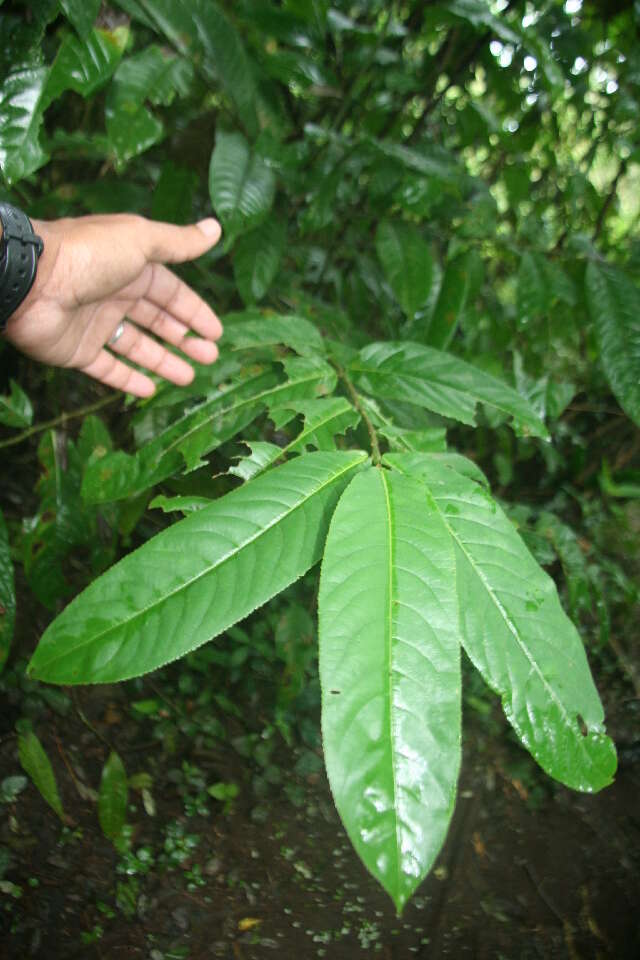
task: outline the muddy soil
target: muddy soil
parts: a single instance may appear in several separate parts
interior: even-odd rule
[[[6,960],[73,960],[116,960],[120,958],[266,960],[270,958],[430,958],[467,956],[475,958],[587,960],[640,957],[640,750],[633,734],[639,729],[640,703],[617,690],[608,706],[609,728],[620,744],[620,769],[614,786],[595,796],[572,793],[546,779],[513,740],[496,709],[489,725],[470,711],[465,724],[464,760],[456,811],[447,841],[435,867],[400,918],[354,854],[338,820],[323,773],[291,774],[300,752],[281,743],[273,760],[285,776],[255,797],[253,761],[242,758],[231,745],[171,757],[138,720],[132,721],[126,686],[74,690],[73,707],[64,717],[49,709],[40,714],[35,727],[54,765],[68,820],[63,826],[31,784],[1,809],[0,847],[9,852],[10,862],[0,912],[0,956]],[[110,743],[116,745],[129,774],[150,771],[155,809],[146,810],[139,791],[130,793],[129,820],[134,830],[132,850],[148,850],[155,863],[130,868],[101,833],[88,787],[97,788]],[[233,804],[211,804],[209,811],[186,810],[174,770],[185,759],[213,778],[241,785]],[[3,714],[0,748],[0,779],[20,773],[10,704]],[[198,838],[180,864],[166,860],[167,823],[178,835]]]

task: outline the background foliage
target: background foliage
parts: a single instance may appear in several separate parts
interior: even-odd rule
[[[253,476],[287,452],[346,446],[368,448],[367,422],[374,424],[383,450],[464,453],[482,469],[535,558],[557,577],[565,601],[598,665],[615,663],[639,689],[629,641],[637,611],[640,449],[639,161],[637,123],[640,76],[637,11],[629,4],[452,1],[444,4],[291,2],[218,4],[204,0],[124,0],[108,5],[43,0],[29,5],[4,0],[0,14],[0,154],[6,197],[38,217],[125,210],[183,223],[207,214],[212,204],[225,229],[222,246],[184,270],[184,276],[216,306],[227,328],[222,358],[213,371],[200,370],[188,391],[162,386],[153,402],[115,411],[96,389],[78,402],[80,430],[58,417],[68,375],[30,369],[6,348],[1,357],[8,380],[0,416],[8,428],[5,454],[17,440],[39,437],[40,480],[34,501],[9,480],[5,513],[9,537],[0,529],[1,657],[7,657],[14,606],[10,558],[13,554],[36,598],[53,611],[119,556],[163,524],[157,509],[190,511]],[[514,431],[480,372],[450,392],[455,370],[434,348],[509,383],[522,400]],[[335,370],[322,359],[323,346],[363,393],[355,413],[348,390],[336,390]],[[440,392],[419,408],[414,405],[419,380],[438,384]],[[101,819],[112,824],[117,807],[103,793]],[[31,428],[34,404],[40,419],[55,418],[52,430]],[[106,409],[106,422],[93,415],[93,403]],[[380,378],[385,362],[397,379]]]

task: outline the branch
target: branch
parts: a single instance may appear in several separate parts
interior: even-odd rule
[[[370,440],[373,460],[375,465],[380,466],[382,458],[376,431],[370,418],[364,409],[359,396],[352,382],[344,369],[337,361],[333,360],[333,363],[337,371],[339,376],[343,381],[350,396],[368,431]]]
[[[0,442],[0,449],[19,444],[34,435],[45,430],[59,426],[64,425],[67,421],[81,417],[101,409],[121,399],[121,394],[112,394],[94,403],[78,409],[69,413],[64,412],[57,417],[39,424],[34,425],[21,433],[6,440]]]

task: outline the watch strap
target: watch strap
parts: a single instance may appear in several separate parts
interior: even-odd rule
[[[0,259],[0,332],[4,331],[8,320],[26,297],[33,285],[36,276],[38,260],[44,248],[43,240],[34,233],[32,225],[26,214],[8,203],[0,203],[0,220],[2,224],[2,247]]]

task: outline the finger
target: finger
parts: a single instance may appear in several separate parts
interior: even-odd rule
[[[151,337],[147,336],[137,327],[130,323],[125,323],[123,335],[109,347],[113,352],[125,357],[139,366],[156,374],[165,379],[178,385],[185,385],[191,382],[194,376],[193,368],[185,361],[173,354]]]
[[[202,255],[219,241],[221,234],[220,224],[214,218],[207,218],[194,225],[182,226],[154,221],[144,221],[143,234],[140,238],[148,259],[155,262],[163,262],[178,263],[194,259]]]
[[[218,356],[218,349],[212,340],[189,336],[190,331],[188,326],[181,322],[176,320],[164,310],[145,300],[140,300],[126,312],[128,317],[138,325],[149,330],[157,337],[177,347],[190,357],[198,362],[208,364],[214,362]]]
[[[222,335],[222,326],[217,316],[204,300],[167,268],[159,264],[152,264],[143,273],[138,282],[130,285],[120,292],[120,297],[146,301],[157,309],[161,310],[206,339],[216,340]],[[143,326],[149,326],[148,319],[150,315],[147,310]]]
[[[106,350],[101,350],[95,359],[89,364],[79,369],[89,376],[108,386],[142,398],[151,396],[155,391],[155,385],[151,379],[143,374],[127,365]]]

